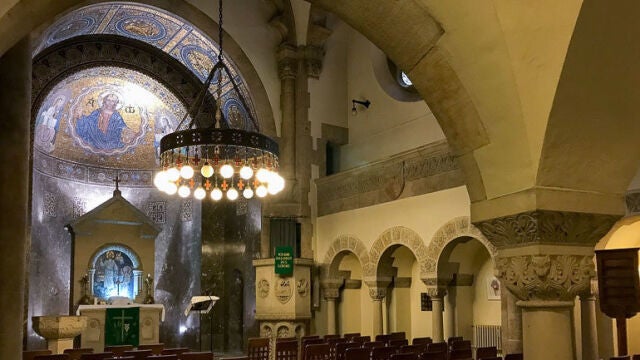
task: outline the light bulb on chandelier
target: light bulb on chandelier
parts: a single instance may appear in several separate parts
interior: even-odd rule
[[[207,198],[218,201],[224,198],[232,201],[237,199],[241,193],[246,200],[256,196],[260,198],[279,193],[285,186],[285,181],[278,173],[278,145],[276,141],[258,132],[228,127],[230,123],[223,112],[223,99],[234,98],[248,111],[242,112],[248,117],[236,123],[251,124],[253,129],[259,129],[259,124],[255,119],[235,80],[235,76],[223,59],[222,0],[220,0],[218,31],[220,48],[217,55],[217,61],[211,69],[203,87],[189,110],[173,132],[164,136],[160,142],[160,161],[162,168],[154,178],[154,185],[160,190],[170,195],[177,194],[184,198],[191,196],[199,200]],[[201,119],[196,121],[201,109],[206,103],[215,114],[209,126],[203,127]],[[232,91],[236,93],[236,97],[229,96]],[[226,82],[223,93],[223,78]]]

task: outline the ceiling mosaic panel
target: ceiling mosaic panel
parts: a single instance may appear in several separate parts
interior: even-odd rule
[[[125,169],[153,169],[159,166],[159,142],[164,135],[175,130],[186,112],[181,102],[159,82],[141,73],[128,69],[113,67],[96,67],[77,72],[58,83],[47,96],[39,110],[36,119],[34,143],[36,149],[52,157],[62,159],[76,163],[96,165],[101,167]]]
[[[216,62],[220,47],[207,36],[183,19],[155,7],[139,4],[112,2],[87,6],[74,11],[62,17],[49,27],[34,52],[34,56],[47,47],[64,40],[81,35],[96,34],[114,34],[146,42],[162,50],[176,59],[193,72],[203,83]],[[259,131],[258,126],[248,117],[249,111],[255,120],[256,114],[245,82],[234,64],[226,55],[224,60],[231,72],[232,77],[247,103],[242,103],[238,95],[233,89],[230,79],[222,78],[222,110],[228,127],[239,128],[252,131]]]

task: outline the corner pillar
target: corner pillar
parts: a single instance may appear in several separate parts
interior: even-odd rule
[[[344,281],[341,279],[333,279],[329,280],[322,280],[321,285],[323,292],[323,296],[327,303],[327,334],[337,334],[336,317],[337,319],[336,303],[339,297],[339,290],[342,285]]]
[[[436,288],[429,288],[426,293],[430,296],[432,303],[432,338],[434,343],[440,342],[444,342],[444,326],[443,311],[444,313],[443,303],[446,292],[444,289]]]

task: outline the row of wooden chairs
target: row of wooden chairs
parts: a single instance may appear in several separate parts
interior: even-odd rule
[[[95,353],[92,348],[86,348],[66,349],[63,354],[51,354],[50,350],[23,351],[23,360],[100,360],[123,359],[140,360],[144,359],[161,360],[213,360],[213,354],[210,352],[192,352],[187,348],[169,348],[165,349],[163,344],[151,344],[149,345],[139,345],[136,350],[132,345],[114,346],[108,346],[104,348],[104,352]]]
[[[640,360],[640,354],[635,354],[637,355],[629,355],[623,356],[611,357],[610,360]]]

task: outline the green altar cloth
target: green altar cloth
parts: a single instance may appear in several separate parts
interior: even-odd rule
[[[140,308],[136,307],[128,307],[126,308],[110,308],[106,309],[105,320],[105,346],[124,345],[128,345],[139,346],[139,316]]]

